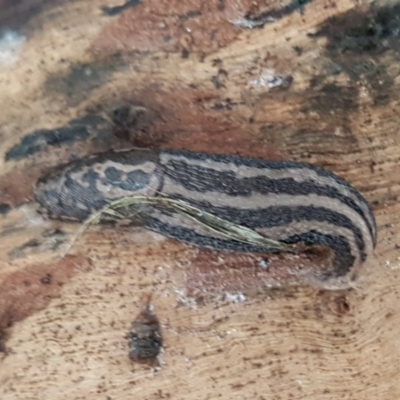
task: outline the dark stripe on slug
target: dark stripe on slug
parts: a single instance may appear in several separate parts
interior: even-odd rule
[[[322,207],[305,206],[289,207],[283,207],[277,206],[260,209],[256,211],[249,209],[242,209],[227,207],[215,207],[208,203],[191,201],[191,204],[200,209],[203,209],[225,220],[257,230],[263,230],[280,226],[289,226],[292,222],[311,221],[326,222],[334,226],[347,229],[353,233],[355,243],[357,247],[361,262],[365,261],[367,257],[366,247],[362,233],[346,216]],[[169,225],[158,220],[155,221],[151,220],[146,225],[150,228],[162,233],[164,232],[158,229],[156,225],[161,224]],[[196,232],[192,231],[191,236],[195,238],[194,244],[201,245],[196,238],[198,235],[204,237]],[[174,215],[172,211],[157,207],[163,214],[170,215]],[[228,241],[228,246],[225,250],[231,250],[232,243],[238,243],[235,241]],[[184,228],[177,226],[170,226],[170,231],[175,228],[179,230]],[[203,238],[201,241],[207,240],[211,241],[220,239],[211,238],[207,239]],[[262,248],[260,248],[252,251],[262,252]],[[309,239],[314,236],[309,235],[304,237]],[[326,244],[326,242],[315,242],[319,244]],[[247,244],[243,244],[244,248],[249,248]],[[323,232],[318,234],[326,236]],[[172,237],[179,239],[178,235]],[[249,247],[255,249],[254,245]],[[346,247],[350,248],[349,243]],[[187,237],[190,234],[185,233]],[[347,242],[345,238],[341,239]]]
[[[187,151],[180,151],[169,150],[163,152],[178,157],[182,156],[194,160],[205,161],[209,160],[226,164],[231,163],[236,166],[245,166],[253,168],[267,168],[273,170],[283,170],[291,168],[312,170],[322,177],[328,177],[334,179],[339,184],[344,185],[363,202],[366,202],[359,193],[345,181],[327,170],[304,163],[292,161],[270,161],[254,158],[243,157],[232,155],[223,155],[203,153],[194,153]]]
[[[254,252],[259,253],[278,252],[275,250],[269,250],[263,247],[259,247],[230,239],[222,239],[211,236],[200,234],[191,229],[182,226],[169,224],[150,216],[146,221],[146,226],[152,230],[160,233],[163,235],[170,237],[179,241],[200,247],[205,247],[217,250],[222,250],[236,252]]]
[[[155,218],[150,218],[145,225],[154,231],[159,232],[176,240],[201,247],[205,247],[218,250],[237,252],[262,253],[274,253],[278,251],[271,249],[269,250],[263,247],[254,246],[233,240],[226,240],[200,234],[188,228],[169,224],[161,221]],[[351,253],[350,247],[346,239],[342,237],[328,235],[315,231],[310,231],[297,235],[292,236],[282,241],[291,244],[301,242],[308,244],[317,244],[326,245],[332,249],[335,255],[333,263],[334,271],[321,271],[320,279],[326,279],[344,276],[352,269],[355,258]]]
[[[359,206],[355,204],[353,200],[339,192],[337,189],[331,186],[325,186],[330,190],[334,191],[335,197],[341,200],[348,199],[350,202],[346,204],[351,206],[355,211],[361,215],[366,222],[372,238],[374,246],[376,245],[376,222],[372,215],[372,212],[368,204],[361,194],[343,179],[328,171],[305,163],[289,161],[268,161],[231,155],[222,155],[199,153],[194,153],[186,151],[165,151],[164,153],[172,156],[179,157],[183,156],[190,160],[194,160],[206,162],[209,161],[218,162],[224,164],[232,164],[238,167],[244,166],[252,168],[256,168],[273,170],[302,169],[312,171],[322,177],[330,179],[345,189],[361,203],[366,206],[366,210],[361,210]],[[173,178],[178,170],[183,172],[187,168],[194,168],[190,173],[198,176],[203,183],[205,174],[213,174],[216,179],[220,173],[222,177],[223,172],[192,165],[185,160],[178,161],[175,159],[170,159],[164,166],[169,166],[173,167],[166,172]],[[308,182],[317,187],[325,187],[320,185],[313,179]],[[187,181],[189,177],[188,173],[180,183]],[[181,162],[181,166],[174,166],[173,163]],[[304,182],[298,183],[297,181],[297,185],[301,186]],[[233,172],[231,176],[235,176]]]
[[[250,209],[243,209],[228,207],[216,207],[209,203],[205,202],[195,202],[191,201],[191,204],[200,209],[203,209],[221,218],[237,224],[245,226],[252,229],[266,229],[281,226],[286,226],[294,222],[309,221],[313,221],[326,222],[332,225],[345,228],[353,232],[355,240],[360,256],[361,261],[363,262],[367,259],[366,247],[362,233],[358,227],[354,225],[350,219],[343,215],[326,208],[310,206],[295,206],[291,207],[281,206],[275,206],[262,209],[260,208],[256,210]]]
[[[261,176],[249,178],[236,178],[234,172],[220,171],[191,165],[183,161],[170,160],[170,163],[173,168],[172,170],[166,165],[165,173],[173,180],[186,189],[191,191],[198,192],[217,191],[232,196],[250,197],[255,191],[261,194],[285,194],[294,196],[315,194],[316,195],[336,199],[340,201],[350,208],[357,212],[367,225],[370,234],[373,239],[374,245],[376,240],[372,226],[366,218],[360,208],[351,198],[344,196],[337,189],[330,186],[321,186],[311,181],[301,182],[297,182],[293,179],[289,178],[279,179],[271,179]],[[237,209],[239,212],[243,210]]]
[[[326,280],[333,277],[339,277],[344,276],[349,272],[354,263],[355,259],[351,252],[349,244],[345,238],[321,233],[315,230],[292,236],[282,241],[288,244],[301,242],[307,244],[313,244],[317,243],[328,246],[329,248],[333,249],[335,256],[333,263],[335,272],[335,276],[333,276],[332,271],[321,271],[320,279]]]

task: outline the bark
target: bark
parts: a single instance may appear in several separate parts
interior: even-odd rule
[[[399,56],[400,5],[396,2],[339,1],[279,1],[215,0],[204,2],[175,0],[109,1],[22,1],[13,10],[11,2],[1,1],[6,17],[0,19],[1,29],[7,36],[0,37],[0,140],[0,398],[5,399],[234,399],[395,399],[400,397],[398,378],[400,352],[398,303],[400,299],[399,144],[400,61]],[[138,228],[93,227],[62,257],[78,225],[48,220],[38,214],[32,197],[35,180],[51,169],[70,160],[106,150],[132,146],[166,148],[246,155],[270,159],[292,159],[322,166],[344,177],[364,195],[375,211],[379,233],[376,257],[364,268],[354,290],[326,291],[311,287],[286,287],[277,291],[256,287],[240,302],[206,299],[195,305],[181,295],[194,262],[212,265],[218,262],[204,253]],[[161,367],[131,361],[126,335],[149,295],[162,335]]]

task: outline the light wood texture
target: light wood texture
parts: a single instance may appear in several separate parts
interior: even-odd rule
[[[379,9],[366,2],[320,0],[289,13],[292,2],[265,2],[257,7],[251,1],[211,1],[199,8],[198,2],[145,0],[112,17],[103,13],[104,0],[57,2],[24,21],[19,33],[25,37],[11,51],[12,60],[0,64],[0,136],[0,388],[1,400],[28,399],[265,399],[390,400],[400,398],[400,309],[400,215],[399,134],[400,70],[398,37],[400,14],[397,2],[381,2]],[[78,225],[46,220],[36,213],[32,192],[35,180],[50,168],[69,160],[111,148],[124,148],[128,144],[114,135],[109,118],[112,109],[125,103],[145,110],[131,130],[130,140],[155,146],[306,161],[332,170],[352,183],[371,202],[377,218],[379,237],[375,258],[364,268],[354,291],[329,292],[314,288],[289,288],[255,294],[240,303],[209,300],[200,305],[189,304],[182,296],[184,276],[199,251],[138,228],[130,230],[94,227],[82,237],[65,258],[60,258]],[[129,361],[126,335],[148,292],[161,322],[165,348],[159,370]],[[32,132],[45,129],[53,130],[88,115],[99,117],[98,128],[89,129],[86,136],[70,135],[45,145],[43,131],[33,145]],[[256,30],[236,26],[250,10],[259,16],[275,10],[286,10],[276,21]],[[32,142],[19,153],[9,151],[26,137]],[[122,5],[110,0],[109,7]]]

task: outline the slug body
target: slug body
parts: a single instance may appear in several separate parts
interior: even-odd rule
[[[228,155],[215,155],[182,151],[154,151],[140,149],[120,152],[110,152],[70,163],[55,173],[39,181],[36,190],[36,198],[41,205],[52,217],[82,221],[112,201],[129,196],[161,196],[183,200],[200,209],[232,222],[255,230],[266,237],[288,243],[299,243],[323,245],[332,249],[334,256],[331,268],[321,273],[320,280],[326,280],[346,276],[354,269],[363,264],[372,253],[376,243],[376,223],[372,212],[362,195],[342,179],[327,171],[307,164],[292,162],[269,161]],[[258,247],[226,238],[182,216],[157,206],[146,206],[138,211],[138,217],[147,228],[186,243],[224,251],[251,252],[266,252],[265,248]]]

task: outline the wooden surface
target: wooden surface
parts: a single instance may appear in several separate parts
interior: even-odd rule
[[[115,1],[24,1],[14,10],[11,2],[2,1],[1,28],[11,28],[12,40],[0,36],[0,141],[0,396],[1,400],[25,399],[330,399],[396,399],[400,397],[400,310],[399,104],[400,100],[400,6],[394,1],[380,2],[380,6],[347,0],[302,2],[266,1],[261,4],[244,0],[203,2],[146,0],[128,3],[124,9]],[[243,301],[206,299],[204,304],[191,303],[183,294],[185,277],[199,255],[199,251],[138,228],[133,229],[91,228],[65,257],[61,257],[78,226],[44,219],[36,213],[32,189],[37,178],[56,165],[104,150],[124,148],[133,145],[258,156],[263,158],[301,160],[330,169],[350,181],[370,202],[377,217],[379,237],[375,258],[365,267],[353,291],[326,291],[310,287],[258,290]],[[126,334],[149,292],[162,328],[165,348],[160,369],[129,361]],[[130,107],[132,118],[121,120],[112,110]]]

